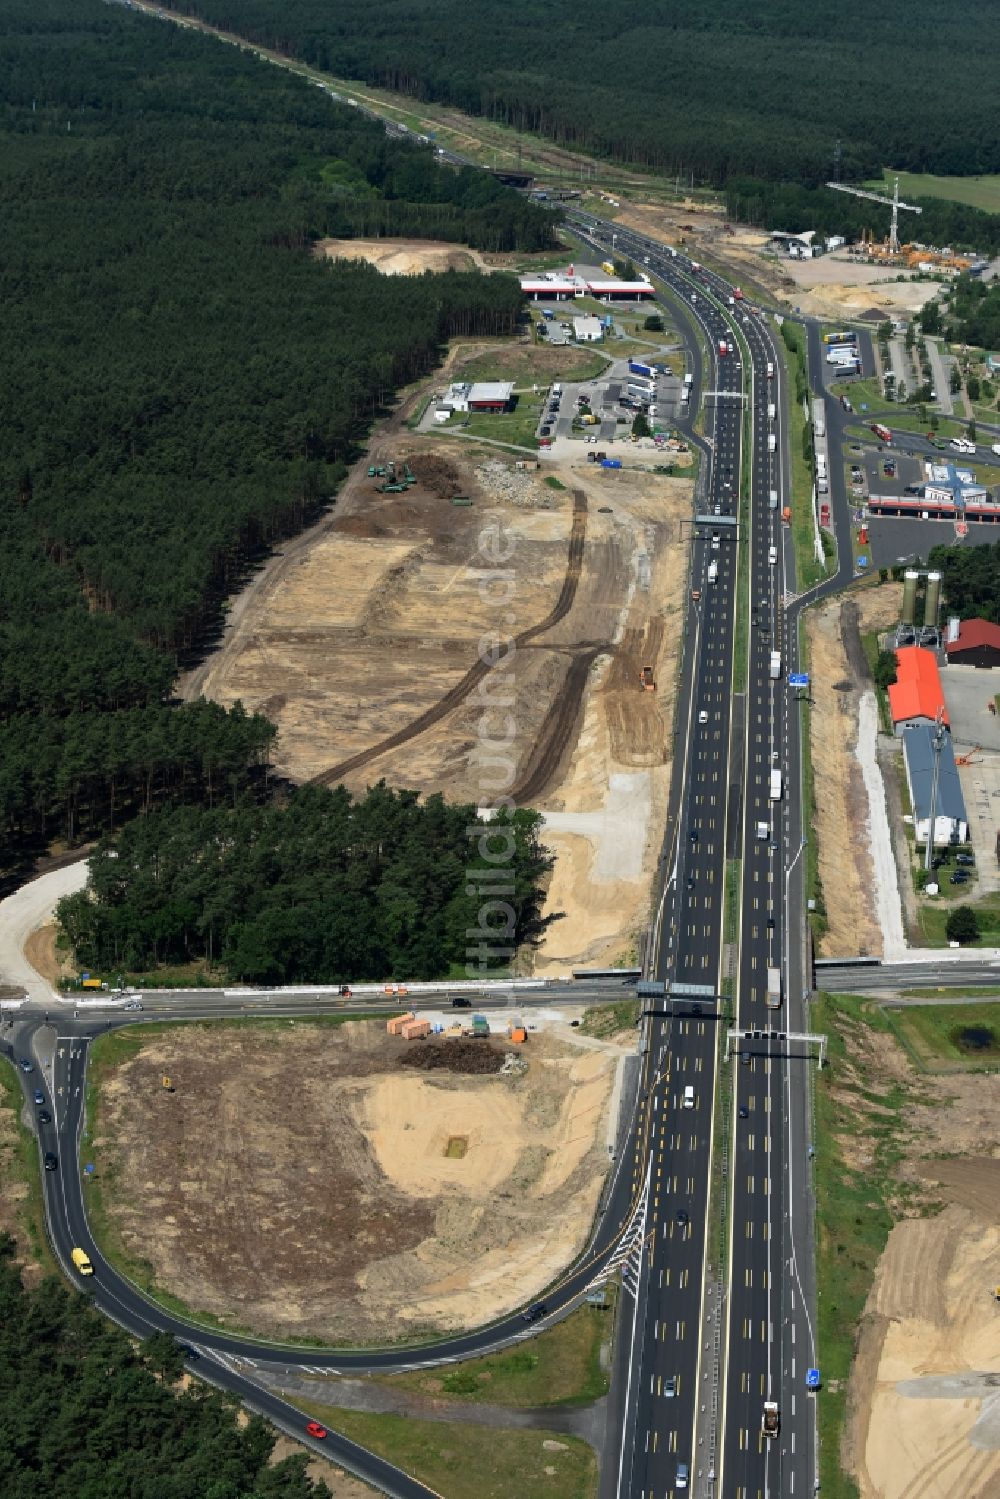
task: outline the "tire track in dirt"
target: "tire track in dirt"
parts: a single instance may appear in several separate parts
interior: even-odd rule
[[[494,668],[478,659],[456,684],[434,704],[406,725],[370,748],[356,753],[312,778],[310,784],[331,785],[389,752],[415,739],[440,722],[461,705]],[[573,518],[567,556],[567,565],[561,589],[554,607],[544,619],[512,637],[515,650],[528,644],[563,620],[573,606],[580,581],[588,520],[587,498],[581,490],[573,490]]]
[[[566,676],[546,714],[521,776],[508,793],[516,803],[525,804],[538,799],[558,776],[564,759],[575,739],[575,732],[581,712],[588,678],[594,662],[602,655],[615,650],[610,641],[592,646],[573,648],[573,658]]]

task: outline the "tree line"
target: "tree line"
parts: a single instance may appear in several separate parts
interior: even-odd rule
[[[203,959],[234,980],[263,983],[379,981],[391,976],[430,979],[472,968],[475,976],[506,972],[515,948],[536,939],[541,930],[542,880],[552,861],[539,843],[540,816],[522,809],[482,822],[471,805],[448,805],[436,794],[423,801],[412,791],[395,792],[381,782],[357,801],[343,788],[303,787],[284,805],[190,806],[137,818],[103,841],[90,861],[90,886],[60,902],[57,917],[82,966],[108,975]]]
[[[928,553],[928,567],[941,572],[945,613],[964,619],[981,618],[1000,625],[1000,542],[970,546],[933,546]]]
[[[924,334],[944,333],[950,342],[969,346],[990,352],[1000,349],[1000,283],[983,281],[964,274],[953,283],[943,304],[929,302],[918,316]]]
[[[327,1485],[306,1476],[308,1457],[304,1452],[270,1465],[276,1434],[257,1415],[240,1427],[234,1402],[196,1380],[183,1392],[176,1385],[184,1358],[171,1337],[158,1333],[138,1348],[115,1324],[98,1315],[86,1299],[50,1279],[30,1291],[22,1286],[10,1236],[2,1235],[0,1243],[0,1490],[7,1499],[29,1499],[40,1494],[56,1499],[187,1499],[195,1495],[221,1499],[332,1499]]]
[[[845,181],[879,174],[886,163],[902,169],[960,175],[1000,171],[1000,137],[965,101],[992,98],[1000,22],[992,0],[973,0],[959,8],[942,7],[934,0],[892,0],[876,9],[858,0],[827,6],[788,5],[787,0],[760,0],[750,9],[740,0],[653,0],[632,12],[594,0],[510,0],[504,5],[469,7],[465,0],[395,0],[374,9],[363,0],[175,0],[172,6],[343,78],[362,80],[422,99],[436,101],[618,161],[721,186],[733,175],[816,184],[834,175],[835,152]],[[906,68],[898,67],[900,39],[905,35]]]
[[[156,802],[231,798],[259,785],[272,732],[260,718],[169,706],[172,680],[222,629],[225,602],[274,543],[299,530],[330,504],[371,423],[400,386],[435,367],[451,334],[510,334],[521,312],[520,290],[512,277],[454,273],[391,278],[359,262],[325,262],[314,253],[319,237],[360,231],[470,239],[488,248],[534,248],[551,242],[552,215],[481,174],[441,168],[430,149],[387,138],[381,126],[296,78],[209,38],[92,0],[7,0],[0,54],[0,291],[4,325],[4,378],[0,385],[0,879],[15,879],[50,840],[93,834]]]

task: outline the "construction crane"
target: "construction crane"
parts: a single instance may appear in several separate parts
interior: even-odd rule
[[[894,179],[894,189],[892,198],[863,189],[852,187],[836,181],[828,181],[826,187],[889,206],[892,210],[889,243],[889,253],[895,255],[899,253],[898,226],[898,213],[900,209],[917,213],[922,213],[921,207],[903,202],[899,199],[899,181],[898,176]]]
[[[980,761],[972,759],[981,749],[981,745],[976,745],[969,752],[955,756],[955,762],[956,766],[966,766],[983,763]]]

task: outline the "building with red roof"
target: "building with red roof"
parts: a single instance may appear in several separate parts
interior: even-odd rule
[[[919,647],[901,647],[896,653],[897,667],[897,681],[888,688],[890,712],[895,734],[900,736],[906,728],[921,725],[932,725],[939,720],[950,729],[950,723],[935,655],[932,651]]]
[[[966,665],[981,668],[1000,667],[1000,626],[979,618],[970,620],[950,622],[945,645],[949,665]]]

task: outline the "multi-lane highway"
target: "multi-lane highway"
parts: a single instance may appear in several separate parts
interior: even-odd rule
[[[707,517],[695,536],[681,699],[687,711],[677,750],[657,948],[651,970],[670,992],[645,1025],[645,1113],[635,1145],[634,1185],[649,1180],[648,1249],[617,1367],[625,1384],[618,1469],[605,1474],[604,1493],[780,1495],[811,1492],[817,1463],[813,1399],[806,1394],[805,1373],[814,1362],[807,1047],[788,1038],[805,1030],[801,905],[802,818],[798,801],[799,703],[785,682],[797,659],[794,561],[780,517],[789,495],[783,366],[767,324],[718,277],[615,225],[616,245],[670,285],[684,313],[699,318],[711,356],[704,408],[709,462],[700,508]],[[761,1432],[764,1400],[780,1404],[780,1433],[769,1440]],[[765,1005],[768,969],[781,971],[782,1003],[776,1010]],[[729,1063],[721,1063],[721,1027],[738,1031]],[[728,873],[739,932],[724,930]],[[744,556],[749,597],[737,599],[738,557]],[[781,797],[771,800],[772,771],[781,774]],[[782,658],[777,679],[769,673],[772,651]]]

